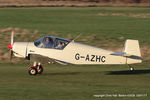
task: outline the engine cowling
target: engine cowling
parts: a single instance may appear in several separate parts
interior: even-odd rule
[[[26,58],[27,54],[27,48],[28,42],[14,42],[12,50],[13,50],[15,56],[17,57]]]

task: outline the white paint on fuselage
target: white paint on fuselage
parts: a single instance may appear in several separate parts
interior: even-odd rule
[[[140,60],[136,60],[134,59],[128,58],[121,56],[109,55],[113,53],[114,52],[110,51],[99,48],[92,46],[87,45],[75,42],[70,42],[63,50],[51,48],[40,48],[35,46],[34,43],[35,42],[15,42],[13,46],[13,51],[17,53],[14,55],[18,57],[22,57],[24,58],[30,54],[37,54],[54,59],[65,62],[73,64],[127,64],[138,63],[142,62]]]
[[[35,46],[33,42],[32,42],[30,43],[29,43],[27,51],[28,54],[37,54],[51,58],[62,61],[74,64],[126,64],[126,59],[125,57],[117,56],[109,55],[114,52],[106,50],[91,46],[78,43],[75,42],[71,42],[62,50],[47,48],[39,48]],[[79,58],[79,59],[76,58],[80,57]],[[78,55],[79,53],[79,57]]]

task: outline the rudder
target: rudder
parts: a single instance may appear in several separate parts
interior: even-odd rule
[[[124,46],[123,52],[125,52],[127,54],[139,57],[141,57],[141,54],[139,45],[139,41],[137,40],[135,40],[127,39]],[[133,63],[131,62],[135,63],[134,62],[139,63],[142,62],[138,60],[137,62],[137,60],[135,61],[131,60],[133,59],[128,58],[127,63]]]

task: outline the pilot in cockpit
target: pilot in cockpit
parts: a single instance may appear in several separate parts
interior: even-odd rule
[[[52,48],[53,44],[53,40],[49,38],[45,38],[44,48]]]
[[[44,39],[38,46],[38,47],[43,48],[52,48],[53,46],[53,40],[50,38],[47,37],[45,38]]]
[[[59,49],[63,49],[65,47],[65,43],[60,41],[59,41],[56,47],[54,48]]]

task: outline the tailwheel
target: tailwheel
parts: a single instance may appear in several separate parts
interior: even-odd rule
[[[129,69],[132,71],[135,69],[132,67]]]
[[[134,67],[132,67],[132,66],[128,64],[128,66],[130,69],[130,71],[134,71]]]
[[[42,74],[43,70],[43,66],[42,65],[38,65],[36,66],[37,68],[37,74]]]
[[[38,72],[36,67],[32,66],[28,68],[28,71],[30,75],[36,75]]]

